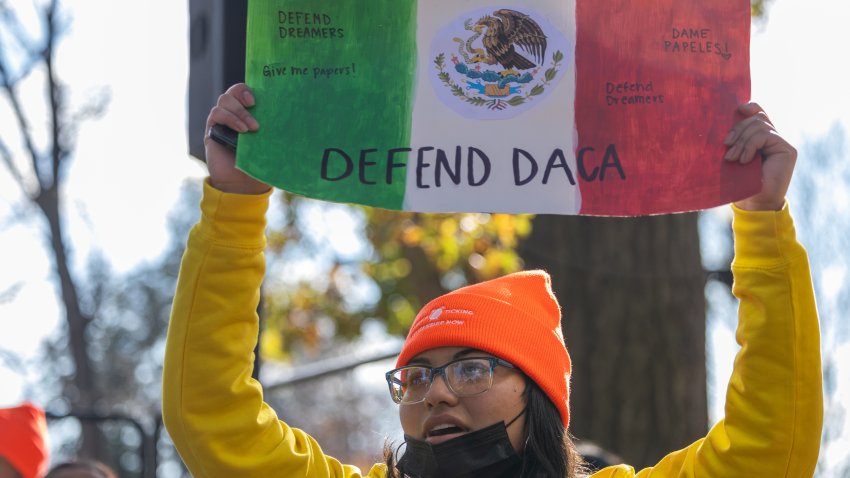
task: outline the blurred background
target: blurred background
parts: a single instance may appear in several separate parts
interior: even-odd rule
[[[165,331],[182,248],[189,227],[195,222],[204,167],[198,158],[205,116],[218,94],[240,77],[245,3],[236,0],[127,2],[99,0],[0,0],[0,403],[0,408],[31,400],[48,410],[53,463],[80,456],[100,459],[129,477],[176,477],[186,474],[160,423],[160,379]],[[723,413],[723,399],[735,352],[735,302],[729,291],[731,250],[728,209],[632,220],[476,214],[440,215],[405,214],[313,201],[277,192],[270,212],[268,278],[263,288],[261,358],[255,369],[280,417],[316,436],[328,453],[365,468],[379,460],[383,442],[400,443],[402,438],[383,378],[418,307],[446,290],[522,268],[548,268],[565,312],[565,334],[574,362],[572,431],[581,444],[595,444],[639,468],[701,436]],[[844,58],[850,4],[837,0],[774,0],[753,3],[752,96],[767,110],[780,132],[797,145],[801,156],[789,197],[801,240],[809,250],[821,319],[827,416],[817,477],[850,477],[850,370],[848,269],[850,238],[850,167],[846,158],[850,120],[849,64]]]

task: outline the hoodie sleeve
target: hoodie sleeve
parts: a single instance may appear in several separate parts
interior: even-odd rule
[[[262,477],[275,476],[298,477],[360,477],[360,470],[325,455],[312,437],[279,421],[274,411],[264,402],[261,385],[251,378],[253,367],[253,351],[257,341],[259,292],[265,269],[265,214],[271,193],[256,196],[221,193],[205,183],[201,221],[191,230],[182,263],[168,331],[163,378],[163,419],[174,444],[194,477]],[[383,467],[374,466],[369,476],[383,476]]]
[[[819,453],[823,415],[822,380],[819,327],[807,255],[798,241],[787,204],[780,212],[751,212],[734,208],[735,258],[732,265],[734,280],[733,293],[739,300],[739,320],[735,338],[741,347],[736,357],[726,396],[725,418],[715,425],[706,436],[688,447],[664,457],[656,466],[642,470],[636,475],[641,478],[676,477],[804,477],[813,475]],[[599,471],[598,477],[635,477],[631,467],[619,466]]]

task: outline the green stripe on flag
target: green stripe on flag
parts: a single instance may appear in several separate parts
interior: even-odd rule
[[[246,81],[254,91],[257,103],[252,112],[261,124],[261,134],[240,135],[237,164],[247,173],[286,190],[308,196],[334,200],[334,192],[364,182],[376,184],[350,190],[349,201],[401,210],[404,194],[406,173],[404,167],[387,168],[388,150],[409,147],[411,132],[411,113],[416,63],[416,1],[380,0],[359,1],[339,0],[316,2],[312,0],[288,0],[284,2],[250,1],[247,46]],[[329,148],[348,154],[352,167],[346,179],[331,181],[321,179],[322,159]],[[341,153],[335,152],[329,155],[327,177],[340,177],[346,168]],[[408,159],[408,154],[395,154],[394,163],[405,163]],[[361,167],[362,150],[376,150],[365,154]]]

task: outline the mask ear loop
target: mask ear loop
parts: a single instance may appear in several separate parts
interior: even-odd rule
[[[525,414],[527,410],[527,405],[521,412],[508,422],[505,426],[507,428],[510,426],[519,418],[524,414]]]
[[[511,425],[521,416],[526,413],[527,409],[527,405],[522,411],[505,425],[506,430],[510,425]],[[524,446],[523,447],[523,451],[527,449],[528,448],[528,444],[530,437],[531,436],[527,434]]]
[[[395,470],[395,471],[400,472],[401,472],[397,467],[400,456],[399,452],[402,446],[404,446],[407,444],[406,440],[403,441],[397,446],[393,454],[395,463],[394,462]],[[394,470],[387,470],[387,475],[391,477],[390,473]],[[408,475],[404,474],[403,473],[402,477],[406,477]],[[391,475],[394,476],[396,475]]]
[[[510,426],[520,417],[525,414],[528,408],[528,396],[530,388],[529,383],[531,382],[531,378],[523,373],[523,377],[525,382],[525,388],[522,393],[525,398],[526,403],[524,408],[520,411],[521,412],[508,422],[506,424],[506,429]],[[528,438],[527,436],[526,443],[527,445]]]

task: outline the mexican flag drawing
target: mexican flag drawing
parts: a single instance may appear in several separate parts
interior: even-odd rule
[[[748,0],[527,0],[503,4],[485,0],[280,0],[249,2],[246,78],[258,101],[252,112],[261,124],[261,131],[240,136],[236,164],[248,174],[288,191],[319,199],[409,211],[538,213],[633,216],[704,209],[749,196],[760,188],[759,163],[744,166],[723,162],[723,139],[736,120],[735,107],[749,99],[749,4]]]

